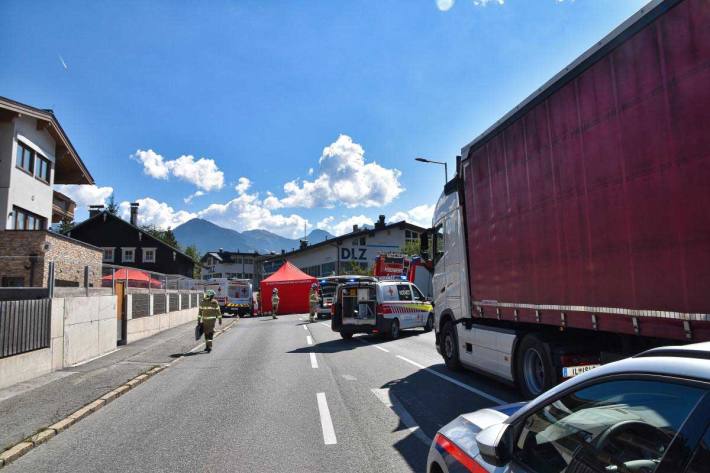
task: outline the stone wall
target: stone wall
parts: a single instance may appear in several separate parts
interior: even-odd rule
[[[0,285],[20,284],[27,287],[47,287],[49,261],[55,261],[55,284],[59,286],[71,286],[80,287],[84,286],[84,267],[89,266],[89,287],[101,287],[102,250],[91,245],[48,231],[27,231],[5,230],[0,232]]]

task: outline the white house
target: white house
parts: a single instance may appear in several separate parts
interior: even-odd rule
[[[353,264],[365,269],[372,267],[378,255],[394,252],[399,252],[408,243],[415,243],[419,241],[419,236],[426,229],[403,221],[387,224],[382,214],[372,228],[359,229],[356,225],[350,233],[311,245],[303,242],[300,249],[279,254],[262,257],[259,277],[264,279],[274,272],[287,260],[303,271],[315,277],[320,277],[348,273]]]
[[[217,251],[209,252],[202,257],[201,262],[203,266],[202,273],[202,279],[208,280],[214,278],[227,278],[250,279],[256,285],[256,261],[259,253],[230,252],[220,249]]]
[[[53,189],[54,184],[93,184],[94,180],[74,148],[52,111],[33,107],[0,96],[0,215],[4,216],[5,224],[0,226],[0,230],[43,230],[67,217],[73,218],[74,201]]]

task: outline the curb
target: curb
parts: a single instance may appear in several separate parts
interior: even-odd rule
[[[183,355],[167,364],[155,366],[147,371],[133,378],[97,399],[87,404],[68,416],[31,436],[12,446],[0,453],[0,469],[19,458],[34,448],[46,442],[82,419],[88,416],[149,379],[185,357]],[[239,321],[238,317],[223,329],[216,332],[214,338],[218,337],[229,330]],[[201,343],[192,350],[205,344]]]

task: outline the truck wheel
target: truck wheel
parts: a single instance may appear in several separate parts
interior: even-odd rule
[[[393,340],[399,338],[400,332],[400,328],[398,319],[395,319],[391,322],[389,334],[389,338]]]
[[[442,353],[447,368],[456,371],[461,370],[461,365],[459,357],[457,337],[454,324],[450,322],[446,322],[443,328],[441,337]]]
[[[557,380],[556,372],[553,364],[549,345],[541,340],[537,335],[527,335],[523,340],[517,352],[516,361],[516,376],[518,385],[521,392],[526,399],[531,399],[538,396],[555,385]]]
[[[434,319],[433,314],[429,314],[427,320],[425,327],[424,325],[424,330],[425,332],[429,332],[433,330],[434,324]]]
[[[349,340],[353,338],[353,334],[348,332],[341,332],[340,334],[343,340]]]

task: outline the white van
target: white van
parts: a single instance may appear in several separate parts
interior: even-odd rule
[[[223,313],[230,313],[242,316],[249,314],[253,314],[253,308],[252,285],[251,280],[247,279],[214,278],[209,280],[205,283],[205,290],[212,289],[215,293],[215,300],[218,302]]]
[[[400,281],[357,281],[344,283],[338,286],[335,299],[331,324],[332,330],[340,333],[343,339],[350,339],[356,333],[383,334],[392,339],[399,338],[400,330],[421,327],[428,331],[432,330],[434,321],[432,304],[415,285],[405,280]]]

